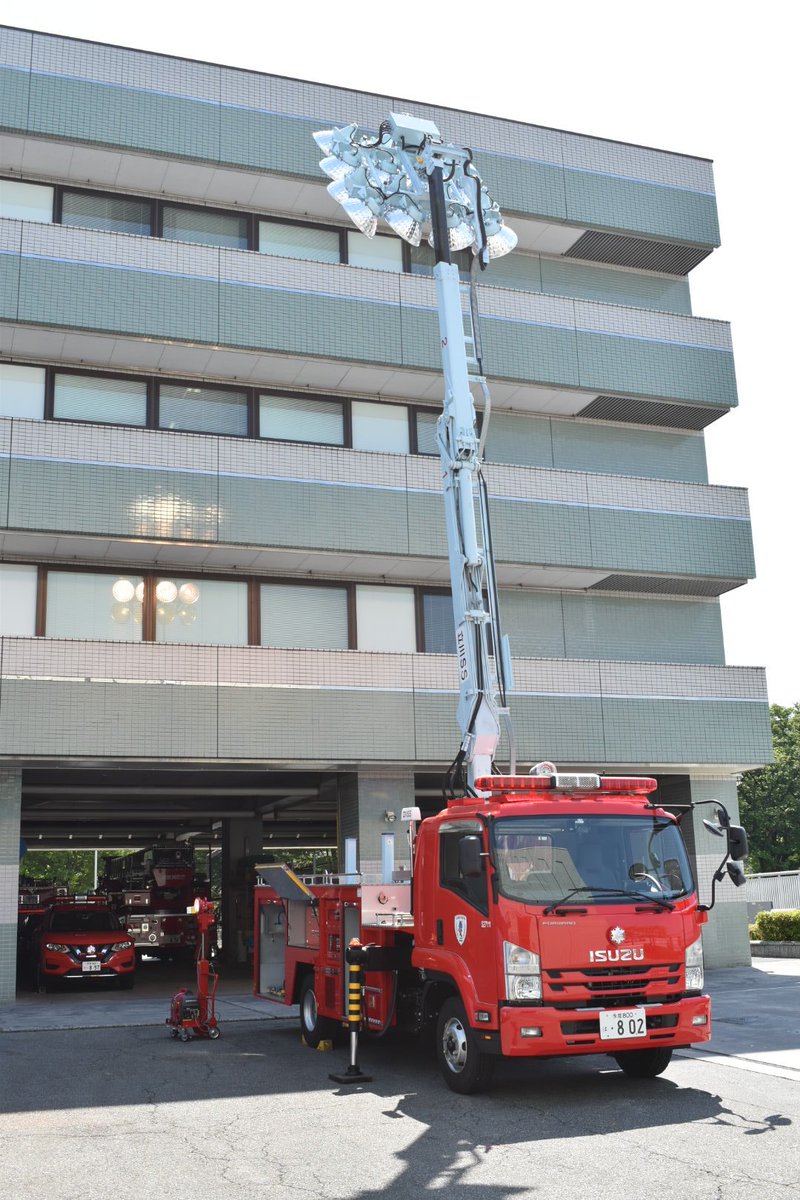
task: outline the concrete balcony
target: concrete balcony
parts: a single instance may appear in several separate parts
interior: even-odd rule
[[[68,641],[9,637],[1,639],[0,759],[36,763],[48,760],[233,761],[343,769],[358,763],[386,762],[436,766],[450,760],[457,747],[455,659],[449,656]],[[770,757],[770,725],[764,671],[754,668],[521,659],[515,664],[516,688],[512,701],[520,760],[526,763],[550,757],[562,762],[668,771],[677,764],[725,765],[726,772],[762,763]]]
[[[0,220],[0,352],[19,357],[243,382],[432,401],[441,397],[441,380],[434,282],[428,278],[60,226]],[[700,429],[738,402],[729,327],[723,322],[535,293],[482,286],[480,304],[485,361],[497,407]]]
[[[142,190],[223,205],[233,202],[275,213],[301,212],[326,219],[339,214],[320,177],[313,130],[354,121],[376,128],[389,111],[410,111],[437,122],[444,137],[471,146],[494,196],[514,219],[524,248],[542,248],[586,259],[683,274],[709,253],[719,240],[711,163],[707,160],[423,104],[412,99],[371,94],[4,27],[0,32],[0,123],[4,128],[2,166],[34,176],[67,179],[135,192]],[[81,147],[73,157],[69,144]]]
[[[396,580],[449,583],[438,461],[431,458],[286,443],[72,423],[7,419],[0,420],[0,527],[5,557],[115,564],[160,563],[195,569],[314,574],[332,578],[385,577]],[[488,474],[500,585],[590,588],[715,596],[740,584],[755,573],[746,493],[741,489],[518,466],[492,466]]]

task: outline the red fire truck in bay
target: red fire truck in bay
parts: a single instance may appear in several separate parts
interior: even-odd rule
[[[193,848],[185,846],[154,846],[120,857],[105,857],[102,876],[98,882],[98,890],[106,894],[110,902],[124,918],[126,927],[135,944],[137,953],[163,958],[169,957],[190,959],[194,956],[196,941],[196,919],[187,912],[198,896],[207,896],[207,882],[196,875]]]
[[[326,156],[320,165],[335,180],[328,189],[370,237],[381,214],[398,234],[417,244],[424,221],[431,225],[445,399],[437,427],[444,495],[459,695],[457,714],[462,740],[444,785],[445,808],[421,822],[417,808],[402,811],[409,830],[409,868],[394,871],[394,834],[383,834],[382,870],[374,877],[356,872],[355,846],[349,843],[343,875],[303,880],[283,865],[260,866],[255,894],[255,991],[266,998],[299,1005],[302,1036],[313,1047],[359,1017],[367,1034],[381,1035],[395,1029],[433,1031],[442,1076],[452,1089],[465,1094],[486,1088],[498,1058],[609,1053],[630,1077],[651,1078],[665,1070],[674,1050],[710,1038],[710,1000],[704,993],[702,931],[722,879],[743,885],[747,838],[721,804],[707,828],[726,842],[707,905],[701,904],[679,825],[695,805],[661,807],[654,778],[559,770],[546,761],[519,775],[506,695],[513,690],[510,650],[501,630],[483,462],[491,405],[482,367],[475,286],[462,282],[449,250],[470,245],[480,267],[516,244],[480,179],[467,148],[444,144],[433,122],[393,113],[374,135],[353,124],[313,135]],[[495,762],[502,720],[507,724],[510,770],[501,774]],[[482,424],[478,432],[472,386],[483,394]]]
[[[673,1050],[710,1038],[710,1000],[703,992],[702,930],[710,905],[701,905],[677,818],[654,802],[655,779],[557,773],[550,764],[540,764],[533,775],[478,778],[477,796],[454,797],[440,814],[422,821],[413,842],[413,878],[393,871],[391,849],[379,882],[355,875],[303,880],[275,864],[257,869],[255,991],[266,998],[300,1006],[300,1028],[309,1046],[335,1037],[346,1019],[350,964],[357,961],[364,971],[363,1028],[368,1037],[393,1029],[433,1033],[443,1079],[456,1092],[476,1092],[488,1086],[497,1058],[609,1053],[629,1076],[648,1079],[667,1069]],[[723,877],[725,865],[736,882],[747,839],[719,806],[717,828],[729,844],[711,888]],[[414,831],[418,811],[403,811]]]

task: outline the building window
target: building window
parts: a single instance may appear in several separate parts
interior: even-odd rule
[[[432,455],[439,456],[440,450],[437,438],[437,428],[438,414],[431,411],[416,410],[414,414],[416,441],[416,452],[422,455]]]
[[[261,639],[263,645],[284,648],[325,649],[347,649],[349,645],[348,604],[348,591],[346,587],[281,584],[261,584]]]
[[[454,635],[454,617],[451,593],[441,593],[427,592],[422,595],[422,618],[424,642],[423,650],[428,653],[451,654],[455,652]]]
[[[399,273],[404,270],[403,251],[403,243],[399,238],[387,236],[377,236],[371,239],[356,231],[347,231],[347,249],[349,265]]]
[[[201,579],[191,580],[174,577],[166,577],[155,580],[155,641],[170,643],[203,643],[219,645],[246,645],[248,641],[247,595],[248,587],[246,582]]]
[[[42,419],[44,415],[45,377],[45,369],[11,364],[0,364],[0,417],[13,417],[35,419]]]
[[[35,632],[37,585],[37,566],[9,564],[0,564],[0,636],[34,636]]]
[[[363,585],[357,585],[356,592],[357,643],[359,650],[391,652],[415,652],[417,648],[416,641],[415,601],[413,589],[409,588]]]
[[[352,444],[354,449],[409,454],[409,434],[408,409],[404,406],[358,401],[354,401],[351,406],[352,420]]]
[[[53,417],[73,420],[144,426],[147,420],[147,386],[144,381],[135,379],[118,379],[58,373],[54,378],[53,401]]]
[[[259,432],[261,437],[342,446],[345,440],[344,406],[340,402],[321,400],[310,397],[295,397],[261,394],[259,398]]]
[[[162,234],[164,238],[234,249],[249,249],[248,218],[242,215],[168,205],[164,205],[162,212]]]
[[[46,185],[37,185],[14,180],[0,179],[0,217],[45,223],[51,223],[53,219],[54,188]]]
[[[47,578],[46,634],[50,637],[102,640],[141,641],[144,592],[144,582],[141,576],[120,576],[82,572],[49,571]]]
[[[433,250],[427,243],[423,242],[420,246],[410,248],[409,262],[411,274],[432,276],[435,263],[435,254]],[[472,254],[470,250],[451,252],[451,261],[457,266],[462,277],[470,275],[471,268]]]
[[[261,253],[290,258],[339,264],[341,259],[340,237],[338,232],[323,228],[315,228],[298,225],[268,221],[259,221],[259,243],[258,248]]]
[[[152,205],[150,201],[126,198],[96,193],[71,192],[64,190],[61,196],[61,224],[68,226],[85,227],[105,231],[148,236],[152,234]]]
[[[245,436],[248,432],[248,409],[246,393],[213,388],[176,385],[162,385],[159,390],[159,427],[163,429]]]

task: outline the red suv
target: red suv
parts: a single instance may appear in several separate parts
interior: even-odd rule
[[[135,950],[133,940],[105,900],[92,897],[76,898],[66,901],[56,901],[46,913],[31,939],[30,967],[38,991],[51,991],[54,984],[60,980],[97,979],[117,979],[120,988],[133,988],[135,978]]]

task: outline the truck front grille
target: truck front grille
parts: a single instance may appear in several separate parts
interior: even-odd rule
[[[649,1003],[669,1003],[679,998],[682,988],[682,969],[679,963],[648,966],[633,965],[623,967],[607,967],[576,969],[546,970],[543,974],[544,989],[543,1002],[559,1009],[572,1009],[586,1007],[628,1007]]]

